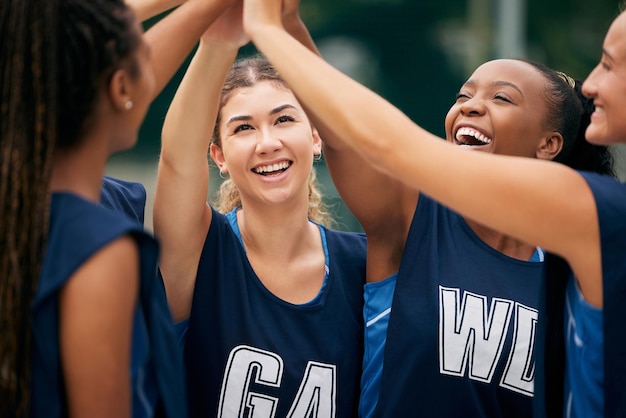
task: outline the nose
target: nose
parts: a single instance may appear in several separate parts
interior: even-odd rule
[[[273,129],[267,128],[269,129],[260,129],[257,136],[256,153],[262,154],[271,153],[277,151],[282,148],[282,141],[277,134]]]
[[[597,77],[600,65],[597,65],[587,77],[583,83],[581,88],[583,95],[587,97],[587,98],[591,98],[595,97],[597,89],[596,77]]]
[[[480,115],[484,114],[485,110],[484,103],[482,99],[476,97],[472,97],[467,99],[467,100],[460,104],[460,113],[465,116],[476,115]]]

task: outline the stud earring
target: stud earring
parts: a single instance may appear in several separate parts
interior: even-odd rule
[[[125,103],[125,109],[127,110],[131,110],[133,106],[133,102],[129,100]]]

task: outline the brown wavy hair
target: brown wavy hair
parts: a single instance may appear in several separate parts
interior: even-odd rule
[[[269,81],[280,88],[289,89],[286,83],[267,59],[260,55],[255,55],[246,58],[238,59],[231,68],[222,89],[220,103],[220,108],[211,141],[216,146],[221,147],[221,139],[219,135],[219,125],[222,119],[221,110],[236,90],[243,87],[251,87],[262,81]],[[308,218],[315,222],[330,227],[334,222],[325,204],[317,182],[315,168],[311,167],[308,184]],[[213,205],[218,212],[226,213],[241,205],[241,196],[239,190],[230,177],[228,179],[224,180],[212,201]]]

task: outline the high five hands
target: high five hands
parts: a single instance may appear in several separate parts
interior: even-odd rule
[[[243,0],[243,27],[245,32],[252,38],[256,32],[266,27],[271,26],[279,28],[283,28],[283,12],[287,15],[298,11],[299,0]]]

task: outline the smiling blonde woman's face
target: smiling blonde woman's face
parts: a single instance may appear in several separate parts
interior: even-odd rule
[[[321,142],[301,106],[291,91],[270,81],[263,81],[250,87],[241,87],[234,91],[222,109],[219,129],[221,141],[221,148],[213,148],[216,152],[212,156],[223,172],[228,172],[242,194],[242,200],[253,198],[261,201],[278,203],[298,195],[306,205],[308,193],[308,180],[312,167],[313,155],[319,153]]]

